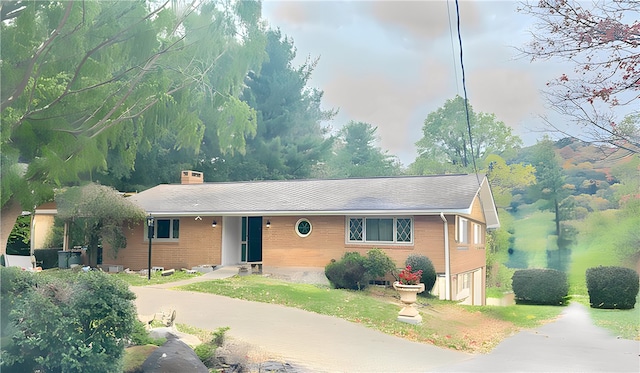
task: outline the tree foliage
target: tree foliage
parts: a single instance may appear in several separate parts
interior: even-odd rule
[[[419,156],[411,167],[411,172],[415,174],[426,174],[456,172],[468,172],[473,171],[474,159],[478,168],[482,168],[486,157],[490,154],[498,154],[519,148],[522,144],[521,138],[512,134],[512,130],[492,114],[482,113],[475,113],[469,104],[469,117],[472,140],[470,142],[464,98],[458,96],[454,98],[446,101],[444,105],[428,115],[423,126],[423,136],[416,144]]]
[[[38,370],[49,372],[122,372],[122,360],[127,339],[133,331],[136,318],[133,294],[122,281],[99,272],[71,273],[64,280],[53,278],[42,273],[23,272],[16,268],[0,268],[0,274],[2,278],[1,317],[2,355],[0,363],[3,372],[30,372]]]
[[[487,168],[486,172],[491,188],[494,199],[497,207],[501,208],[505,208],[509,207],[512,201],[512,193],[518,190],[522,190],[535,183],[536,179],[535,174],[535,168],[531,165],[527,165],[520,163],[507,164],[503,158],[496,154],[492,154],[486,157]]]
[[[80,228],[91,259],[95,263],[97,248],[103,242],[108,244],[114,257],[120,249],[126,247],[126,236],[122,229],[130,224],[134,224],[143,220],[145,215],[144,211],[139,207],[133,204],[113,188],[96,184],[90,184],[80,187],[71,187],[56,195],[58,217]]]
[[[565,176],[556,153],[553,141],[546,137],[537,143],[534,148],[532,163],[535,168],[536,183],[530,187],[534,199],[542,199],[548,201],[544,207],[554,212],[555,216],[556,234],[559,238],[561,234],[560,227],[562,213],[560,209],[561,203],[569,194],[568,190],[564,188],[565,184],[564,180]]]
[[[79,180],[95,180],[98,175],[111,180],[127,177],[137,164],[137,156],[148,152],[162,140],[167,140],[165,150],[189,149],[195,155],[202,142],[206,127],[217,134],[217,145],[225,151],[243,150],[245,136],[255,133],[255,112],[239,99],[247,71],[259,65],[264,55],[264,36],[259,3],[254,1],[231,2],[220,0],[205,0],[188,3],[168,1],[164,3],[138,1],[91,1],[87,2],[23,1],[3,2],[1,32],[2,52],[0,97],[2,128],[0,140],[3,154],[2,202],[3,206],[13,197],[29,208],[43,198],[51,198],[53,188],[77,184]],[[12,171],[5,180],[4,169],[11,170],[17,162],[27,164],[24,175]]]
[[[534,60],[566,61],[573,65],[573,71],[564,73],[547,84],[547,98],[552,107],[583,129],[573,134],[589,140],[602,142],[623,148],[636,153],[640,152],[640,139],[637,120],[634,127],[621,125],[621,117],[638,112],[637,102],[640,97],[640,3],[634,0],[583,2],[572,0],[536,0],[522,4],[521,11],[537,18],[536,28],[531,32],[532,40],[523,51]]]
[[[334,154],[328,161],[324,171],[328,177],[335,178],[389,176],[399,175],[402,172],[400,163],[397,157],[391,155],[376,145],[378,139],[376,134],[377,128],[368,123],[351,121],[344,126],[339,132],[336,139],[333,150]]]
[[[327,157],[332,141],[327,135],[328,129],[323,122],[330,120],[336,115],[336,110],[323,110],[321,106],[323,91],[307,86],[319,59],[308,59],[299,67],[292,65],[297,53],[292,39],[283,35],[278,29],[266,31],[266,51],[268,59],[263,62],[259,72],[250,71],[245,81],[246,85],[242,95],[243,102],[256,111],[257,125],[255,136],[247,139],[246,153],[233,154],[229,157],[210,148],[200,168],[207,174],[212,174],[216,180],[292,179],[309,177],[316,164]]]

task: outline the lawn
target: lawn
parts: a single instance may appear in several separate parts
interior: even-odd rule
[[[164,284],[194,278],[202,275],[201,273],[191,274],[181,271],[176,271],[173,275],[167,276],[162,276],[160,272],[153,272],[149,281],[146,275],[143,276],[138,274],[124,273],[125,272],[109,274],[118,278],[131,286],[140,286]],[[81,270],[80,268],[76,269],[62,269],[54,268],[52,269],[48,269],[42,272],[49,275],[64,279],[73,276]]]
[[[420,342],[433,344],[442,347],[476,353],[488,352],[506,337],[511,335],[520,328],[534,327],[554,318],[562,311],[562,307],[540,306],[477,307],[460,306],[453,302],[419,296],[417,306],[423,318],[422,325],[413,325],[400,322],[395,319],[401,307],[396,292],[391,289],[380,287],[371,287],[363,292],[331,289],[326,287],[286,282],[261,276],[238,276],[227,279],[203,282],[182,286],[177,289],[204,292],[253,301],[277,304],[298,308],[317,313],[337,317],[375,329],[385,333]]]
[[[526,256],[526,260],[529,268],[547,268],[547,248],[554,248],[555,244],[550,246],[549,236],[554,234],[554,214],[548,211],[541,211],[534,205],[526,205],[521,207],[516,216],[517,219],[514,223],[514,238],[515,236],[514,248],[522,253],[519,254]]]

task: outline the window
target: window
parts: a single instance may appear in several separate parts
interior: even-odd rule
[[[296,226],[296,233],[301,237],[306,237],[311,233],[312,227],[310,222],[306,219],[302,218],[297,221]]]
[[[465,244],[469,243],[468,225],[469,225],[468,219],[460,217],[458,217],[457,236],[457,242],[460,243]]]
[[[156,218],[154,226],[154,238],[158,239],[175,240],[179,239],[179,219],[162,219]],[[146,233],[144,237],[147,237]]]
[[[474,239],[473,243],[477,245],[483,243],[482,225],[474,223],[473,224]]]
[[[377,218],[353,217],[347,219],[348,225],[348,242],[378,242],[401,243],[412,243],[412,218],[403,218],[391,217]]]

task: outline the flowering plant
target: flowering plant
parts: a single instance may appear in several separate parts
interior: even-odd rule
[[[399,283],[406,285],[419,285],[423,271],[420,270],[413,272],[411,266],[407,265],[399,274]]]

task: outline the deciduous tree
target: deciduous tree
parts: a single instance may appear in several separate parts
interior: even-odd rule
[[[629,114],[637,113],[640,87],[640,2],[632,0],[582,2],[575,0],[539,0],[522,3],[521,11],[538,19],[531,33],[532,40],[522,51],[533,60],[569,62],[574,71],[566,71],[548,83],[546,92],[548,101],[554,109],[580,128],[569,130],[570,135],[580,137],[586,141],[610,144],[635,153],[640,152],[640,140],[637,123],[635,129],[621,125],[622,118]],[[553,127],[563,132],[568,132],[550,121],[546,121]]]
[[[522,163],[507,164],[505,160],[498,155],[491,154],[486,159],[488,166],[485,171],[487,175],[495,202],[497,207],[506,209],[510,206],[512,199],[512,192],[518,190],[522,190],[535,183],[536,181],[535,173],[536,169],[531,165],[526,165]]]
[[[472,106],[468,104],[470,131],[468,125],[464,99],[459,96],[446,101],[444,105],[428,115],[423,126],[423,136],[416,144],[419,155],[415,162],[410,167],[411,173],[420,174],[456,172],[473,172],[474,158],[478,168],[483,168],[485,158],[490,154],[499,154],[520,147],[523,141],[517,136],[512,134],[512,130],[492,114],[474,112]]]
[[[84,243],[87,247],[91,265],[96,265],[98,247],[102,242],[107,243],[113,257],[117,257],[118,251],[126,246],[126,236],[122,230],[127,225],[137,224],[144,219],[145,213],[142,209],[130,202],[113,188],[96,184],[89,184],[81,187],[71,187],[56,195],[58,217],[66,222],[71,223],[79,227],[84,236]]]

